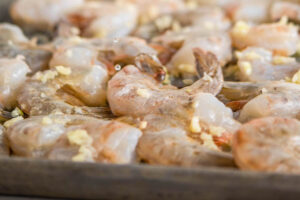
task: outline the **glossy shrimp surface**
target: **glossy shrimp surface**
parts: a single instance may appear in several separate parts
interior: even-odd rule
[[[257,81],[280,80],[284,80],[288,78],[292,78],[295,73],[300,69],[300,63],[297,62],[295,58],[291,57],[273,55],[272,52],[263,48],[249,47],[241,52],[237,52],[238,61],[237,64],[239,68],[239,77],[241,81]]]
[[[141,131],[128,125],[118,122],[101,120],[99,119],[77,115],[50,115],[48,116],[43,116],[33,117],[15,123],[10,126],[6,132],[8,139],[8,141],[14,153],[19,156],[38,158],[46,158],[56,160],[62,160],[85,161],[94,162],[115,163],[122,164],[135,162],[136,158],[135,148],[139,138],[141,135]]]
[[[238,49],[243,49],[247,47],[252,46],[262,47],[271,51],[275,54],[285,56],[289,56],[293,54],[297,51],[297,44],[299,40],[298,35],[298,27],[292,24],[286,24],[285,22],[281,23],[274,23],[255,25],[253,26],[241,21],[236,23],[231,32],[232,39],[234,48],[235,47]]]
[[[11,59],[3,58],[1,59],[0,60],[0,105],[8,109],[15,108],[13,107],[17,104],[16,100],[17,96],[20,91],[20,89],[25,82],[27,78],[27,74],[30,72],[30,68],[28,66],[23,60],[19,59]]]
[[[213,166],[234,167],[234,165],[231,154],[227,152],[222,152],[215,143],[213,137],[218,137],[217,135],[213,136],[209,131],[204,129],[200,132],[192,134],[191,131],[185,128],[184,121],[174,118],[173,119],[166,116],[156,115],[149,115],[143,118],[143,123],[147,123],[147,127],[143,131],[144,133],[139,142],[137,150],[139,157],[146,162],[151,164],[170,165],[184,166],[188,167],[207,166]],[[220,138],[226,135],[225,130],[220,128],[218,133]]]
[[[265,118],[257,119],[245,124],[239,129],[234,137],[233,147],[234,157],[237,164],[240,168],[246,170],[275,172],[294,173],[300,173],[299,148],[299,133],[300,123],[297,119],[274,117]]]

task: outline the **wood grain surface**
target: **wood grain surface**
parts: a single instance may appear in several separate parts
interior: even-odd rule
[[[58,198],[87,199],[190,199],[213,200],[229,199],[232,200],[262,199],[266,200],[287,199],[300,199],[300,176],[279,174],[244,172],[233,169],[201,168],[193,169],[169,167],[159,167],[143,165],[110,165],[90,163],[59,162],[55,161],[37,160],[15,158],[4,158],[0,160],[0,193],[10,195],[25,195],[41,197]]]

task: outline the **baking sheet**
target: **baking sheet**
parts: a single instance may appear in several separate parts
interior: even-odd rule
[[[36,160],[20,158],[0,158],[0,194],[4,195],[23,196],[37,197],[83,199],[178,199],[182,200],[189,199],[214,200],[245,200],[262,199],[267,200],[286,199],[300,199],[300,176],[269,173],[244,172],[233,169],[209,168],[192,168],[194,169],[171,167],[165,167],[142,165],[112,165],[89,163],[62,162],[54,161]],[[8,4],[12,1],[8,0],[0,0],[0,21],[8,21]],[[19,197],[10,197],[9,199],[19,199]]]

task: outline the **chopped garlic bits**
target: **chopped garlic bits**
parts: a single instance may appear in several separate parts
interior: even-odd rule
[[[25,119],[21,116],[17,116],[19,117],[13,118],[7,121],[3,124],[5,128],[8,128],[17,122],[22,120]]]
[[[233,30],[233,34],[243,35],[248,33],[250,29],[250,27],[246,22],[242,21],[239,21],[234,25]]]
[[[243,61],[239,63],[240,67],[241,67],[241,71],[247,75],[251,75],[252,73],[252,67],[251,63],[246,61]]]
[[[150,98],[151,96],[151,94],[149,90],[140,88],[138,89],[136,90],[138,91],[136,91],[138,95],[144,98]]]
[[[200,121],[199,117],[195,116],[194,116],[191,121],[190,126],[190,131],[193,133],[200,133],[202,129],[200,125]]]
[[[50,80],[53,80],[58,74],[58,72],[57,71],[47,70],[49,71],[41,72],[37,72],[34,76],[35,79],[40,81],[45,84],[46,83]]]
[[[292,57],[280,56],[274,56],[273,59],[273,64],[278,65],[288,64],[296,62],[296,59]]]
[[[71,69],[67,67],[61,66],[56,66],[55,68],[58,73],[62,75],[70,75],[71,73]]]
[[[67,133],[67,135],[69,142],[73,145],[80,145],[78,146],[86,145],[90,145],[92,143],[92,139],[88,134],[86,130],[80,129],[76,129],[78,130],[71,131]]]
[[[294,74],[291,81],[294,83],[299,84],[300,84],[300,69],[298,72]]]

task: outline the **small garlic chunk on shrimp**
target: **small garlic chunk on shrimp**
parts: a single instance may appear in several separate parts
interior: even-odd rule
[[[283,17],[287,17],[292,20],[299,22],[300,20],[300,6],[298,1],[298,3],[282,1],[277,1],[279,2],[274,2],[271,8],[271,17],[274,21],[282,18]]]
[[[287,56],[293,55],[297,50],[297,46],[299,41],[298,30],[297,26],[291,24],[287,24],[284,22],[279,22],[267,24],[253,25],[248,24],[242,21],[236,23],[231,31],[232,41],[234,47],[240,50],[244,49],[247,47],[252,46],[261,47],[267,49],[271,51],[276,55]]]
[[[49,115],[47,116],[41,116],[31,117],[21,121],[17,122],[8,128],[6,132],[10,146],[14,154],[18,156],[37,158],[44,158],[54,160],[68,160],[122,164],[129,163],[133,163],[137,160],[135,151],[138,140],[142,134],[140,130],[129,125],[114,121],[107,121],[85,116],[77,115]]]
[[[84,0],[44,0],[40,1],[32,0],[18,0],[13,3],[11,10],[11,16],[14,21],[21,26],[26,29],[34,30],[49,31],[53,31],[55,27],[64,15],[74,9],[83,4],[84,4]]]
[[[30,69],[27,64],[23,61],[19,59],[14,59],[0,58],[0,107],[3,107],[2,106],[7,109],[11,109],[15,107],[17,104],[17,96],[19,93],[21,88],[24,84],[27,78],[26,74],[30,73]]]
[[[143,120],[148,126],[143,130],[143,134],[139,141],[137,149],[137,153],[140,159],[150,164],[156,164],[170,166],[170,165],[190,167],[210,166],[235,167],[231,153],[222,152],[217,146],[212,135],[204,132],[204,129],[198,133],[194,134],[194,138],[190,136],[192,134],[186,127],[184,120],[160,115],[148,115],[143,118]],[[221,136],[223,133],[221,130],[220,132]]]
[[[77,35],[79,34],[85,37],[112,38],[120,37],[128,35],[133,29],[136,25],[138,16],[137,10],[135,6],[131,4],[120,4],[113,2],[106,1],[101,2],[93,1],[86,1],[85,3],[76,9],[66,15],[59,26],[59,35],[64,36],[73,35]]]
[[[299,154],[300,134],[300,123],[297,119],[274,117],[268,117],[254,120],[245,124],[239,129],[234,137],[233,144],[233,151],[235,162],[241,169],[246,170],[270,172],[293,173],[300,173],[300,158]]]
[[[241,81],[268,81],[284,80],[287,78],[291,78],[300,68],[300,63],[297,62],[295,58],[291,57],[273,55],[272,52],[263,48],[255,47],[249,47],[244,50],[240,52],[235,52],[238,59],[237,65],[239,69],[239,76],[238,76]]]

